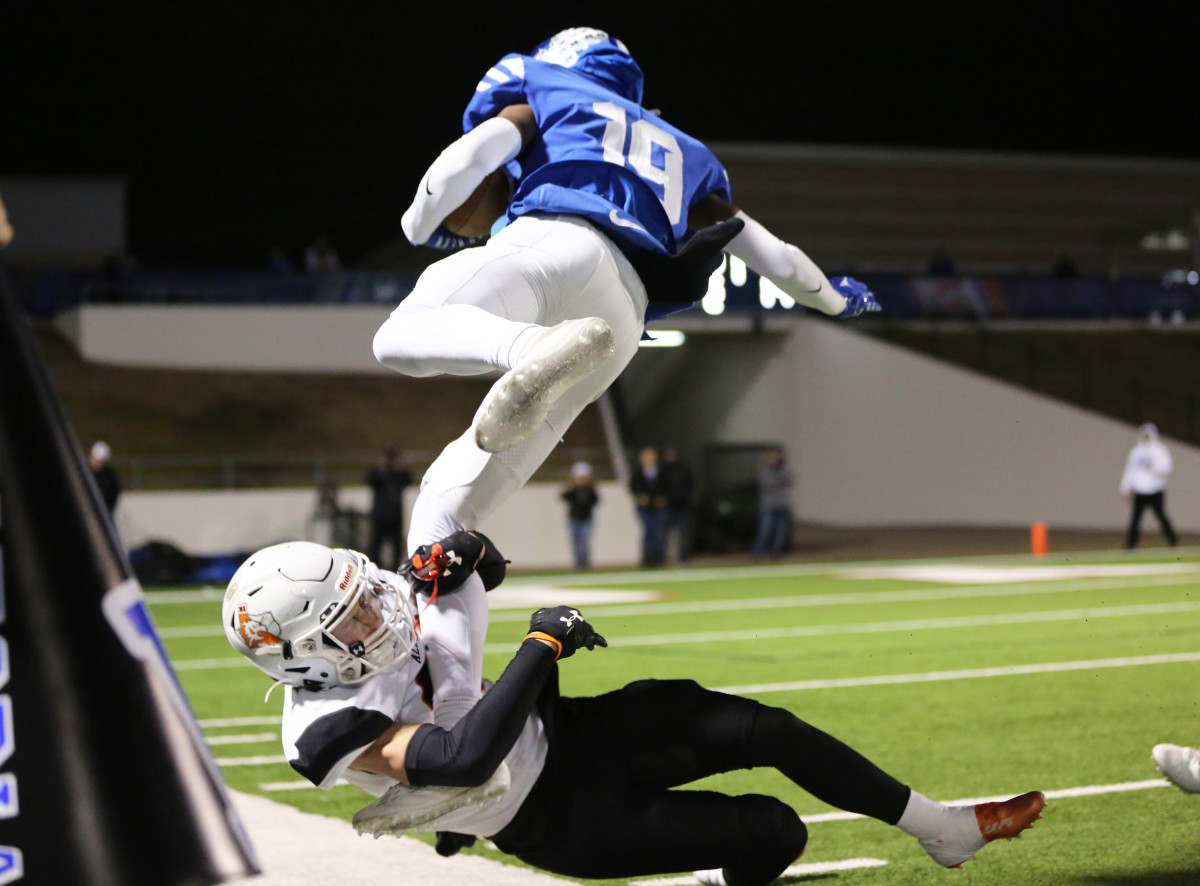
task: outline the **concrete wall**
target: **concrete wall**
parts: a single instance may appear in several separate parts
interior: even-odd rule
[[[313,519],[317,503],[316,490],[307,489],[128,492],[121,497],[114,517],[123,542],[130,549],[150,540],[168,541],[190,554],[220,554],[254,549],[285,540],[304,539],[328,544],[331,540],[329,523]],[[495,541],[500,550],[523,569],[568,567],[572,564],[565,505],[558,497],[561,487],[551,484],[530,484],[511,498],[479,528]],[[593,541],[593,564],[597,566],[628,566],[637,564],[640,547],[640,533],[629,494],[621,484],[610,482],[597,484],[601,502],[596,508]],[[364,511],[370,501],[367,487],[344,487],[339,490],[339,503],[343,508]],[[409,490],[407,504],[410,511],[415,491]]]
[[[133,305],[87,304],[76,311],[66,312],[55,322],[76,342],[83,357],[89,361],[133,366],[236,371],[389,372],[374,359],[371,344],[375,332],[391,312],[394,305],[348,304],[263,306],[250,305]]]
[[[933,525],[1024,526],[1037,519],[1065,528],[1112,528],[1124,525],[1129,505],[1116,491],[1127,453],[1136,440],[1133,427],[853,332],[850,325],[808,321],[795,324],[786,335],[745,336],[698,342],[686,361],[678,362],[660,390],[639,402],[636,423],[648,440],[679,440],[679,428],[688,428],[690,441],[738,443],[785,441],[798,481],[792,504],[801,520],[834,525]],[[1180,530],[1200,531],[1200,449],[1165,437],[1176,464],[1169,488],[1169,512]]]
[[[725,318],[689,317],[677,324],[691,329],[685,349],[640,352],[621,381],[642,442],[676,442],[690,456],[706,443],[784,442],[798,478],[793,509],[801,520],[837,526],[934,525],[1025,526],[1037,519],[1059,528],[1110,529],[1124,525],[1128,505],[1116,492],[1120,473],[1135,436],[1132,427],[854,333],[853,326],[800,317],[770,324],[764,334],[754,335]],[[261,308],[88,306],[74,318],[87,358],[127,364],[258,370],[377,371],[369,344],[388,307],[343,305]],[[228,492],[132,494],[121,504],[131,522],[172,532],[182,547],[199,552],[235,549],[301,534],[309,498],[275,502],[271,493]],[[557,487],[530,486],[484,525],[528,566],[561,566],[570,561]],[[610,486],[599,514],[598,563],[625,564],[636,560],[637,530],[625,490]],[[1182,531],[1200,531],[1200,449],[1167,438],[1177,466],[1169,492],[1169,511]]]

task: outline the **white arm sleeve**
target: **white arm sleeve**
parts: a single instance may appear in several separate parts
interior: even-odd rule
[[[824,274],[810,258],[798,248],[779,239],[740,209],[735,216],[745,221],[745,228],[726,246],[726,252],[742,260],[755,272],[768,279],[800,304],[833,316],[840,314],[846,305],[846,298],[832,286]]]
[[[507,119],[496,117],[484,122],[448,146],[431,165],[422,179],[413,202],[403,214],[401,225],[406,237],[415,245],[425,244],[444,218],[463,203],[488,174],[514,159],[521,152],[522,140],[519,128]]]
[[[432,606],[426,607],[427,599],[419,597],[422,639],[427,651],[427,662],[434,691],[433,706],[435,724],[449,730],[474,704],[481,696],[483,656],[488,622],[488,606],[482,580],[473,573],[462,586],[453,592],[438,595]]]

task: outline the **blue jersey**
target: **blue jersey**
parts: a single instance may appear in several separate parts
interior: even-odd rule
[[[530,104],[540,133],[508,167],[518,185],[506,215],[497,221],[493,233],[519,217],[533,212],[580,215],[599,227],[629,254],[648,250],[672,255],[687,236],[687,212],[696,201],[713,193],[730,200],[728,178],[722,165],[705,145],[664,121],[597,78],[563,66],[515,53],[503,57],[481,80],[463,116],[464,133],[492,117],[509,104]]]

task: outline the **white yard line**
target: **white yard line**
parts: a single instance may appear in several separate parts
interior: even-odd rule
[[[1060,662],[948,671],[774,683],[752,684],[736,686],[711,687],[718,691],[734,694],[757,694],[777,692],[932,682],[1036,674],[1132,667],[1151,665],[1200,662],[1200,652]]]
[[[222,767],[235,767],[269,765],[277,764],[288,765],[286,758],[281,754],[244,757],[216,757],[215,761]]]
[[[1040,565],[1021,566],[1006,565],[929,563],[895,567],[856,567],[837,571],[836,576],[854,579],[891,579],[940,583],[1009,584],[1015,581],[1042,581],[1077,578],[1157,575],[1191,573],[1200,572],[1200,563],[1183,563],[1137,564],[1062,564],[1054,566]]]
[[[280,736],[278,732],[266,733],[231,735],[207,737],[206,741],[209,746],[216,746],[257,743],[271,741],[280,741]]]
[[[772,578],[817,575],[832,575],[844,569],[860,566],[885,567],[939,563],[979,563],[1022,567],[1031,565],[1032,559],[1029,552],[991,555],[969,555],[939,558],[920,557],[903,559],[868,561],[832,561],[820,563],[792,563],[765,565],[748,563],[727,567],[706,566],[648,572],[644,570],[615,573],[566,573],[538,576],[516,576],[506,580],[506,585],[524,583],[565,584],[582,587],[599,585],[656,584],[694,581],[698,574],[713,579],[757,577]],[[1170,548],[1144,548],[1131,551],[1123,549],[1053,553],[1043,558],[1042,565],[1053,566],[1058,564],[1116,560],[1123,564],[1145,560],[1176,560],[1200,557],[1200,546]]]
[[[760,565],[750,563],[729,567],[698,567],[649,572],[642,570],[607,573],[583,573],[575,572],[538,576],[512,576],[506,580],[505,587],[565,586],[587,588],[599,585],[660,584],[748,577],[773,578],[839,574],[849,569],[862,568],[888,569],[914,565],[972,563],[1003,565],[1012,564],[1014,568],[1040,568],[1030,565],[1030,555],[1025,552],[1003,555],[980,555],[940,558],[917,558],[860,562],[836,561],[821,563]],[[1166,559],[1168,552],[1155,547],[1139,550],[1111,550],[1070,552],[1048,555],[1040,566],[1051,570],[1057,564],[1119,560],[1125,570],[1131,567],[1131,561]],[[145,591],[145,598],[149,604],[196,603],[220,601],[224,594],[224,588],[202,588],[182,591]],[[1180,547],[1169,552],[1173,560],[1200,556],[1200,547]],[[1145,563],[1146,571],[1151,573],[1158,564]]]
[[[985,627],[1010,624],[1027,624],[1076,621],[1081,622],[1105,618],[1123,618],[1152,615],[1167,615],[1200,611],[1200,602],[1168,603],[995,614],[980,616],[959,616],[942,618],[825,625],[807,625],[779,628],[760,627],[733,631],[716,631],[689,633],[619,636],[608,638],[612,648],[674,645],[704,643],[754,642],[777,639]],[[219,658],[171,660],[176,671],[221,669],[242,666],[243,658],[232,654]],[[485,644],[484,653],[510,655],[513,650],[513,643]]]
[[[1048,800],[1079,797],[1144,790],[1172,786],[1164,779],[1147,780],[1101,785],[1092,785],[1056,790],[1042,791]],[[812,815],[800,815],[801,819],[807,824],[863,819],[865,816],[849,812],[839,811]],[[947,805],[956,806],[975,805],[981,803],[1008,800],[1014,794],[1005,794],[995,796],[942,801]]]
[[[1194,574],[1149,577],[1141,581],[1123,578],[1036,582],[1022,581],[1005,584],[996,583],[983,587],[968,585],[945,588],[925,588],[884,591],[796,595],[700,601],[680,601],[663,603],[619,604],[593,604],[587,607],[588,612],[606,617],[627,616],[654,616],[709,612],[766,610],[828,606],[868,605],[1019,596],[1027,596],[1094,591],[1139,590],[1197,583],[1198,579]],[[210,625],[166,627],[157,629],[159,636],[164,639],[224,636],[221,625]],[[521,622],[528,619],[528,612],[497,609],[488,614],[490,623]],[[582,601],[574,599],[568,589],[561,589],[561,601],[582,606]]]
[[[779,876],[788,877],[809,876],[858,869],[885,866],[889,863],[882,859],[866,857],[827,862],[803,863],[787,867]],[[630,880],[630,886],[697,886],[698,882],[692,875]]]
[[[218,718],[202,719],[197,722],[202,729],[231,727],[278,725],[282,723],[282,716],[252,716],[248,717]]]
[[[1170,603],[1063,610],[862,623],[858,624],[808,625],[778,628],[761,627],[741,630],[609,637],[609,646],[613,648],[701,643],[722,643],[808,637],[930,630],[1015,624],[1027,624],[1066,621],[1085,621],[1103,618],[1122,618],[1149,615],[1158,615],[1200,611],[1200,602]],[[513,654],[513,643],[485,644],[484,654]]]
[[[810,607],[861,604],[868,605],[961,599],[983,599],[995,597],[1025,596],[1105,590],[1135,590],[1200,582],[1200,578],[1193,574],[1149,578],[1145,580],[1131,580],[1126,578],[1039,582],[1021,581],[1003,585],[994,584],[984,587],[969,585],[946,588],[927,588],[884,591],[796,595],[702,601],[682,601],[606,607],[589,607],[587,612],[608,617],[654,615]],[[527,613],[500,611],[489,614],[489,622],[519,622],[529,618]],[[214,628],[213,634],[221,632],[219,628]]]
[[[1094,591],[1135,590],[1197,583],[1200,563],[1162,570],[1167,574],[1130,574],[1123,570],[1117,576],[1062,580],[1029,580],[1026,570],[1012,571],[1020,580],[991,582],[986,586],[966,584],[953,587],[742,598],[720,600],[629,603],[625,596],[619,602],[604,603],[606,591],[588,590],[589,611],[606,616],[650,616],[729,611],[744,611],[827,606],[864,605],[1053,594]],[[165,639],[211,637],[224,636],[223,628],[219,624],[159,627],[156,632]],[[520,595],[533,592],[542,603],[561,600],[582,605],[585,601],[571,598],[571,588],[542,586],[523,590]],[[490,622],[519,622],[529,618],[526,611],[507,611],[512,600],[507,600],[504,605],[489,614]],[[177,602],[170,597],[187,595],[219,592],[158,592],[153,603]],[[693,581],[714,580],[715,569],[688,573]],[[627,592],[613,591],[614,595],[637,593],[647,600],[655,599],[655,592]],[[497,591],[490,596],[499,597],[505,592]]]

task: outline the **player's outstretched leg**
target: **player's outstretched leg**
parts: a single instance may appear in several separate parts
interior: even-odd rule
[[[1155,745],[1152,751],[1152,758],[1163,775],[1182,790],[1192,793],[1200,792],[1200,750],[1166,743]]]
[[[541,425],[556,402],[568,388],[603,364],[614,352],[614,336],[609,324],[599,316],[565,321],[540,333],[508,372],[494,384],[475,415],[472,426],[476,444],[485,452],[498,453],[511,449],[526,440]]]
[[[913,791],[907,807],[897,826],[918,839],[921,846],[937,863],[954,869],[974,857],[979,850],[994,840],[1017,838],[1039,818],[1046,805],[1045,796],[1040,792],[1029,792],[1002,802],[987,802],[969,806],[943,806]]]

